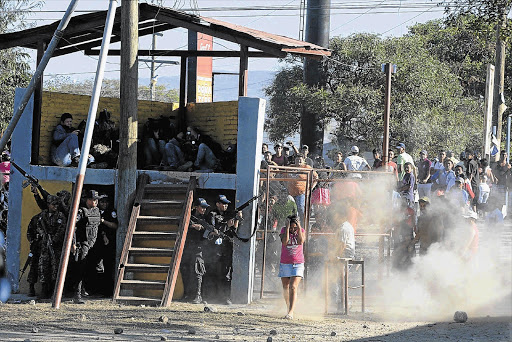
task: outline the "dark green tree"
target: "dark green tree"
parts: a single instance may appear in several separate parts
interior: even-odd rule
[[[422,41],[410,36],[383,39],[376,35],[366,34],[358,34],[345,38],[332,38],[330,44],[332,56],[324,61],[324,66],[328,79],[326,89],[309,88],[302,83],[302,69],[300,65],[287,66],[277,74],[273,83],[267,90],[270,102],[267,124],[271,140],[276,141],[298,131],[298,120],[302,106],[310,106],[327,121],[332,120],[336,122],[334,142],[344,148],[356,143],[366,149],[382,145],[382,116],[384,105],[384,92],[385,76],[381,69],[381,63],[390,62],[398,65],[398,71],[393,77],[391,119],[391,143],[404,141],[413,154],[424,148],[433,152],[442,147],[459,151],[469,145],[479,146],[482,128],[482,111],[477,101],[464,95],[464,90],[457,77],[446,63],[441,62],[425,48]]]
[[[28,63],[29,56],[16,47],[10,49],[0,50],[0,130],[4,130],[13,114],[14,98],[14,94],[16,87],[24,87],[29,83],[31,75],[30,67]],[[25,20],[29,14],[31,10],[40,6],[41,2],[37,1],[21,0],[0,0],[0,34],[18,30],[24,28],[26,24]]]

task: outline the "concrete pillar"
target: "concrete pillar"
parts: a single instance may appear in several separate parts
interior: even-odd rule
[[[22,185],[23,177],[19,172],[15,171],[10,175],[9,194],[8,227],[7,232],[7,251],[6,249],[7,275],[13,288],[13,292],[17,292],[19,288],[18,279],[20,268],[20,257],[25,258],[28,256],[20,256],[21,245],[22,194],[23,190]],[[29,138],[32,130],[32,116],[34,105],[34,96],[32,95],[20,119],[13,132],[11,139],[11,156],[14,161],[27,172],[30,172],[31,145],[32,140]],[[18,108],[26,89],[22,88],[17,88],[15,93],[14,108]]]
[[[261,146],[263,142],[263,130],[266,100],[258,98],[239,97],[238,117],[237,158],[236,206],[239,206],[254,196],[258,194],[259,184],[259,171],[261,159]],[[235,240],[233,256],[233,277],[231,287],[231,298],[234,303],[247,304],[251,302],[254,285],[255,245],[255,236],[247,243]],[[239,226],[238,234],[241,238],[250,236],[254,229],[257,204],[255,200],[243,213],[245,218]]]

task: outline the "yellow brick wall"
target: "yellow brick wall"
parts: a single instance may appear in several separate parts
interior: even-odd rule
[[[228,102],[198,103],[192,103],[187,105],[187,121],[188,125],[196,127],[202,132],[211,136],[216,141],[220,143],[224,149],[230,144],[237,144],[238,116],[238,101],[230,101]]]
[[[187,124],[196,127],[202,132],[209,135],[225,148],[230,144],[236,144],[237,140],[238,114],[238,102],[233,100],[228,102],[200,103],[192,103],[187,106]],[[39,154],[40,152],[40,165],[51,165],[50,152],[53,128],[59,123],[61,114],[69,111],[73,116],[73,123],[76,128],[82,120],[86,119],[90,103],[90,96],[59,93],[53,92],[43,92]],[[139,138],[142,138],[142,127],[148,118],[157,118],[161,115],[176,117],[178,104],[139,100],[138,104]],[[120,117],[120,102],[118,98],[100,98],[98,110],[106,108],[112,113],[112,119],[118,126]]]
[[[60,122],[60,117],[63,113],[68,112],[72,114],[74,127],[77,127],[79,123],[87,117],[90,103],[90,96],[69,94],[50,92],[43,92],[41,120],[40,145],[39,149],[41,165],[51,165],[50,152],[53,128]],[[139,139],[142,135],[142,127],[148,118],[157,118],[161,115],[168,116],[174,115],[173,110],[177,108],[179,104],[173,103],[166,103],[153,101],[139,100],[138,105],[139,135]],[[113,114],[111,118],[118,126],[120,118],[120,102],[119,98],[100,98],[98,109],[100,111],[106,108]]]

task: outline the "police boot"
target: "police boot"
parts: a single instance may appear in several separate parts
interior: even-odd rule
[[[197,290],[195,298],[193,299],[191,303],[194,304],[201,304],[202,302],[202,294],[201,296],[202,288],[202,278],[200,277],[198,277],[197,282]]]
[[[85,302],[82,298],[82,281],[80,281],[77,285],[75,291],[75,295],[73,299],[73,302],[76,304],[85,304]]]
[[[42,283],[42,288],[41,299],[47,299],[51,298],[52,294],[52,289],[49,283],[44,282],[46,283]]]
[[[35,285],[34,283],[30,283],[29,286],[29,292],[28,296],[31,297],[35,297],[36,295],[35,289]]]

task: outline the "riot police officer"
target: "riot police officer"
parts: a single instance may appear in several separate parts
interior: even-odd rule
[[[241,212],[229,212],[228,209],[230,202],[224,194],[219,194],[216,200],[216,208],[210,212],[210,214],[215,224],[215,228],[224,236],[217,239],[214,246],[215,250],[214,257],[210,260],[214,266],[213,275],[214,284],[220,297],[227,305],[231,304],[230,292],[231,292],[232,265],[233,245],[233,239],[236,235],[239,223],[242,217]]]
[[[183,253],[183,257],[181,265],[181,271],[183,276],[185,289],[185,299],[193,295],[195,297],[190,303],[199,304],[202,302],[202,293],[203,277],[206,272],[205,264],[203,252],[208,248],[208,234],[214,234],[214,232],[209,232],[213,226],[213,223],[206,214],[207,209],[209,206],[206,200],[202,198],[197,198],[194,203],[191,214],[191,218],[187,235],[185,248]]]
[[[89,190],[85,197],[85,203],[78,209],[76,224],[74,239],[73,250],[74,257],[71,263],[74,275],[73,277],[74,303],[78,304],[82,304],[86,303],[82,299],[82,285],[86,270],[88,252],[94,245],[97,239],[98,227],[101,221],[100,209],[97,207],[100,197],[97,191],[93,190]]]
[[[102,193],[98,202],[98,207],[100,211],[101,218],[96,241],[93,248],[89,251],[88,262],[88,281],[86,285],[88,291],[92,290],[105,296],[112,296],[114,284],[114,269],[116,249],[116,231],[118,227],[117,213],[111,206],[111,202],[108,195]]]

